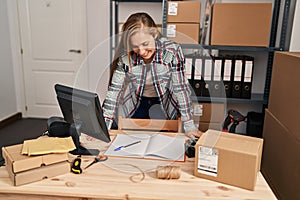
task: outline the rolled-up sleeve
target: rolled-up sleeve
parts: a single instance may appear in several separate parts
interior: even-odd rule
[[[105,100],[103,106],[103,114],[108,129],[110,129],[113,121],[115,117],[116,111],[118,107],[118,102],[119,102],[123,86],[125,82],[125,76],[124,65],[121,60],[120,58],[116,69],[117,70],[115,70],[112,78],[111,83],[108,89]]]

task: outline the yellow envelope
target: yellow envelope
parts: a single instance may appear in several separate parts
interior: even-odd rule
[[[69,137],[62,138],[58,137],[47,137],[43,136],[36,139],[29,140],[25,140],[23,144],[22,154],[34,155],[38,155],[52,153],[65,153],[70,151],[76,149],[76,147],[73,141],[71,136]]]

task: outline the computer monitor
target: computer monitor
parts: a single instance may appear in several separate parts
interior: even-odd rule
[[[57,95],[57,99],[65,121],[70,124],[70,134],[72,137],[76,147],[76,150],[69,152],[76,155],[95,155],[99,154],[99,149],[86,149],[80,145],[79,136],[83,133],[108,143],[111,141],[107,127],[104,119],[102,110],[98,96],[96,93],[89,92],[58,84],[55,84],[55,90]]]

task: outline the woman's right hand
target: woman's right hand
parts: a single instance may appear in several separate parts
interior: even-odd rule
[[[203,132],[202,132],[199,130],[193,130],[186,132],[185,135],[190,138],[192,139],[199,138],[202,136]]]

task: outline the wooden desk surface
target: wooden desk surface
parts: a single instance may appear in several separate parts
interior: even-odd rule
[[[259,173],[255,191],[251,191],[207,180],[193,176],[194,160],[188,158],[186,162],[177,162],[172,164],[181,166],[181,177],[176,180],[162,180],[156,178],[155,170],[158,165],[167,165],[171,163],[167,161],[150,160],[127,158],[114,158],[110,157],[106,162],[95,164],[79,175],[71,173],[17,187],[13,186],[5,167],[0,167],[0,198],[10,199],[14,199],[18,198],[23,199],[49,199],[53,198],[58,199],[80,199],[84,198],[91,199],[182,199],[249,199],[260,199],[267,200],[276,198],[261,174]],[[81,168],[83,168],[93,160],[93,156],[83,156]],[[142,174],[140,170],[144,171],[145,176],[144,180],[140,181]],[[76,157],[70,154],[70,162]]]

